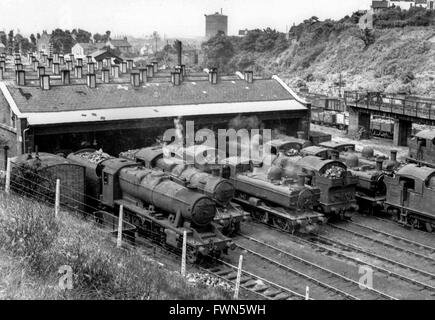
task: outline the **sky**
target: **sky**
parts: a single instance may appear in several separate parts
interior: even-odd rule
[[[129,35],[139,37],[150,34],[154,31],[158,31],[160,35],[168,37],[183,37],[204,36],[205,30],[205,19],[204,14],[211,14],[218,11],[223,10],[223,14],[228,15],[228,35],[236,35],[239,29],[265,28],[270,27],[283,32],[294,23],[298,23],[312,16],[316,16],[322,19],[339,19],[359,9],[368,9],[372,0],[0,0],[0,30],[18,29],[22,34],[27,35],[39,32],[44,29],[50,31],[58,27],[64,29],[81,28],[93,33],[103,33],[107,30],[111,30],[113,35]]]

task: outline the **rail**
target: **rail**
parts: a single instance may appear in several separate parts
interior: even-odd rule
[[[351,105],[359,108],[383,112],[393,114],[429,120],[435,120],[435,99],[412,96],[405,96],[394,94],[389,94],[377,92],[367,92],[345,91],[344,96],[346,106]]]

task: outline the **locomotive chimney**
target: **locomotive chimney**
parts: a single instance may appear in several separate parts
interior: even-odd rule
[[[218,78],[217,68],[211,68],[209,72],[209,82],[212,84],[217,84],[217,76]]]
[[[383,159],[378,157],[376,160],[376,170],[378,171],[382,171],[383,161]]]
[[[127,63],[128,62],[125,61],[121,62],[121,73],[127,73]]]
[[[158,71],[158,62],[156,61],[154,61],[152,62],[153,68],[154,73],[157,73]]]
[[[140,85],[140,74],[137,72],[133,73],[131,73],[130,76],[131,83],[133,87],[139,87]]]
[[[148,64],[147,67],[147,76],[152,77],[154,76],[154,69],[152,64]]]
[[[105,83],[109,83],[110,79],[109,74],[110,73],[109,69],[105,69],[107,68],[103,69],[102,70],[102,74],[101,72],[102,78],[102,82]]]
[[[117,65],[112,65],[111,68],[111,73],[114,78],[119,78],[119,66]]]
[[[391,150],[391,155],[390,160],[393,161],[397,161],[397,150]]]
[[[128,59],[127,62],[127,68],[128,70],[132,70],[133,68],[133,61],[132,59]]]
[[[88,74],[94,74],[95,72],[95,63],[91,62],[87,64],[87,66]]]
[[[38,78],[43,75],[45,75],[45,67],[43,66],[39,66],[37,72],[37,74]]]
[[[140,80],[142,83],[146,83],[147,81],[147,68],[139,68]]]
[[[177,72],[171,72],[171,78],[173,85],[178,86],[180,85],[181,81],[181,75],[179,71],[175,71]]]
[[[75,69],[75,77],[78,78],[82,78],[83,72],[83,67],[81,66],[76,66]]]
[[[54,75],[59,75],[60,71],[60,67],[59,63],[53,63],[53,70],[52,70]]]
[[[177,55],[178,59],[178,65],[181,66],[182,64],[182,42],[178,40],[176,40]]]

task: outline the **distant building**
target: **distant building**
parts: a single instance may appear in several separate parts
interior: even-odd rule
[[[388,1],[384,1],[386,0],[382,1],[372,1],[372,5],[371,7],[375,14],[376,13],[377,13],[388,8],[389,6],[389,5]]]
[[[102,49],[106,44],[104,43],[77,43],[72,47],[71,52],[75,56],[82,57],[87,56],[98,50]]]
[[[44,30],[40,38],[38,39],[37,40],[37,44],[36,44],[38,53],[39,52],[42,51],[46,54],[50,54],[51,46],[50,47],[50,42],[51,36]]]
[[[124,39],[110,39],[106,42],[106,46],[110,47],[112,49],[116,49],[120,51],[122,53],[130,53],[132,48],[131,44],[128,42],[127,37],[122,38]]]
[[[249,31],[250,30],[246,29],[244,30],[239,30],[238,35],[239,36],[241,36],[242,37],[247,35]]]
[[[207,15],[205,15],[206,23],[206,28],[205,35],[207,39],[213,37],[219,33],[219,31],[222,31],[226,36],[228,33],[228,16],[222,14],[222,10],[221,13],[216,12],[215,14]]]

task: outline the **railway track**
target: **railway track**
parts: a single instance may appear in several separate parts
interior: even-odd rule
[[[281,233],[285,234],[296,242],[314,247],[320,251],[326,252],[326,253],[359,265],[363,264],[388,276],[390,276],[400,280],[418,287],[420,291],[427,291],[430,296],[435,296],[435,287],[430,284],[421,281],[416,279],[411,278],[407,276],[394,271],[372,263],[367,262],[351,256],[340,251],[334,248],[329,247],[320,243],[320,241],[312,240],[307,240],[299,236],[289,234],[284,232],[277,228],[264,224],[262,225]],[[334,242],[334,246],[343,248],[347,252],[358,252],[366,255],[366,251],[362,249],[348,246],[338,242]],[[327,239],[323,239],[327,242],[330,241]],[[408,268],[413,269],[412,266]],[[393,266],[395,263],[393,260]]]
[[[340,230],[381,245],[386,247],[391,248],[397,251],[406,253],[427,261],[433,264],[435,263],[435,259],[429,255],[435,254],[435,249],[413,241],[403,238],[369,227],[356,223],[350,221],[346,223],[346,227],[335,225],[337,224],[328,223],[329,226],[335,229]],[[412,248],[408,248],[399,246],[390,242],[374,238],[373,235],[379,235],[388,239],[392,239],[402,241],[400,242],[405,243]],[[371,233],[369,234],[365,234],[361,232],[368,231]],[[353,226],[353,229],[349,229],[348,226]],[[362,230],[356,231],[355,227]],[[419,252],[415,250],[423,251],[425,252]]]
[[[242,269],[242,274],[240,282],[240,287],[265,299],[270,300],[305,300],[306,296],[290,289],[263,278],[250,272],[246,271]],[[198,267],[202,270],[222,280],[234,285],[237,278],[237,266],[231,264],[222,260],[216,260],[221,265],[205,267]]]
[[[285,264],[277,261],[266,256],[262,253],[255,251],[251,248],[247,248],[247,244],[241,246],[240,242],[236,243],[240,248],[263,259],[270,261],[282,268],[304,278],[329,292],[333,292],[333,296],[338,295],[347,299],[358,300],[364,299],[371,300],[383,299],[396,300],[396,298],[372,288],[360,288],[360,283],[354,280],[302,258],[259,240],[243,234],[239,234],[240,237],[252,243],[257,247],[261,247],[266,248],[272,252],[276,256],[280,256],[280,259],[285,260]],[[314,291],[310,287],[310,292]]]

